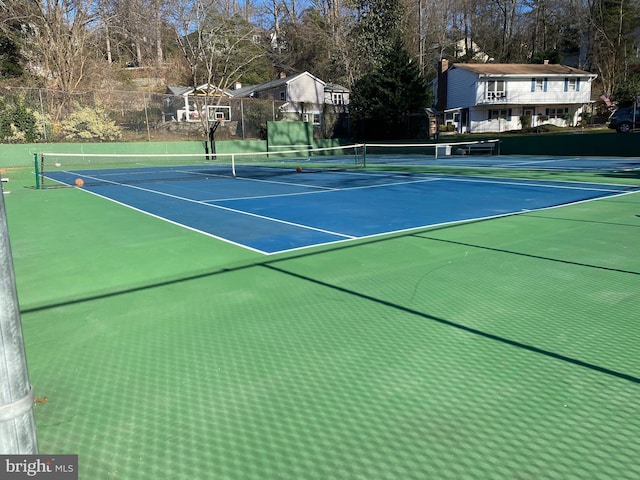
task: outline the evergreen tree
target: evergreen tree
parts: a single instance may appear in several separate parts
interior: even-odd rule
[[[398,0],[352,0],[351,2],[357,11],[357,20],[354,25],[351,37],[353,43],[352,48],[358,61],[359,72],[367,72],[380,65],[380,61],[386,56],[393,47],[397,38],[403,34],[401,30],[404,7]]]
[[[558,64],[562,63],[562,54],[557,50],[551,49],[537,52],[531,59],[531,63],[536,64],[542,64],[546,61],[552,64]]]
[[[24,20],[28,12],[28,6],[21,1],[15,1],[5,6],[0,0],[0,43],[0,79],[12,78],[22,76],[24,72],[23,67],[24,60],[21,50],[24,46],[22,41],[24,37],[24,31],[27,27]]]
[[[640,98],[640,74],[634,74],[636,75],[631,75],[627,78],[621,81],[613,93],[620,107],[637,105]]]
[[[8,78],[13,77],[20,77],[23,73],[22,65],[20,64],[21,60],[19,49],[15,42],[10,37],[0,34],[0,77]]]
[[[400,39],[396,39],[391,50],[383,58],[379,66],[355,82],[352,91],[351,102],[355,132],[357,137],[363,139],[398,139],[406,136],[409,115],[413,113],[420,113],[431,104],[432,96],[428,89],[427,83],[421,73],[418,65],[403,46]]]

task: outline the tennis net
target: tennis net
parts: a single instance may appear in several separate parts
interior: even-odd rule
[[[394,164],[417,165],[437,159],[452,156],[483,156],[499,154],[499,139],[486,140],[430,143],[366,143],[366,164]]]
[[[81,178],[84,185],[135,183],[199,180],[224,177],[258,178],[272,176],[287,175],[295,173],[353,169],[364,166],[363,144],[353,144],[333,147],[283,150],[275,152],[213,153],[191,154],[108,154],[62,153],[48,152],[40,154],[40,158],[36,160],[36,188],[45,188],[49,186],[73,185],[76,179]]]

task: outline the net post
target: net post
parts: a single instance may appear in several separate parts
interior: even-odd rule
[[[0,339],[3,347],[0,351],[0,376],[3,380],[0,384],[0,453],[5,454],[37,454],[38,450],[34,416],[33,411],[34,400],[33,389],[29,382],[27,365],[12,257],[9,238],[4,198],[0,181]]]
[[[366,156],[367,154],[367,145],[368,144],[364,143],[362,145],[362,164],[363,168],[366,168],[367,164]]]
[[[232,175],[235,179],[236,178],[235,161],[235,154],[231,154],[231,161]]]
[[[38,155],[37,153],[34,153],[34,161],[35,181],[35,185],[36,189],[41,189],[41,184],[40,171]]]

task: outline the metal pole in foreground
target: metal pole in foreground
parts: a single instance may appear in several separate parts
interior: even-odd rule
[[[0,454],[37,454],[38,450],[33,412],[34,397],[32,388],[29,382],[17,293],[9,237],[4,197],[0,181]]]

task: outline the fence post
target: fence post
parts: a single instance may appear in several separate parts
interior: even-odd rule
[[[40,111],[42,119],[42,124],[44,141],[47,142],[46,121],[46,116],[45,116],[43,100],[42,95],[42,89],[38,89],[39,94],[40,106]]]
[[[245,126],[244,109],[244,105],[243,98],[240,98],[240,108],[241,116],[242,140],[245,140]]]
[[[33,408],[34,400],[32,387],[29,383],[17,294],[9,239],[4,198],[0,181],[0,454],[38,454]]]
[[[145,114],[145,121],[147,133],[147,138],[148,142],[151,142],[151,137],[149,121],[149,117],[148,113],[146,96],[144,90],[142,93],[144,110]]]

